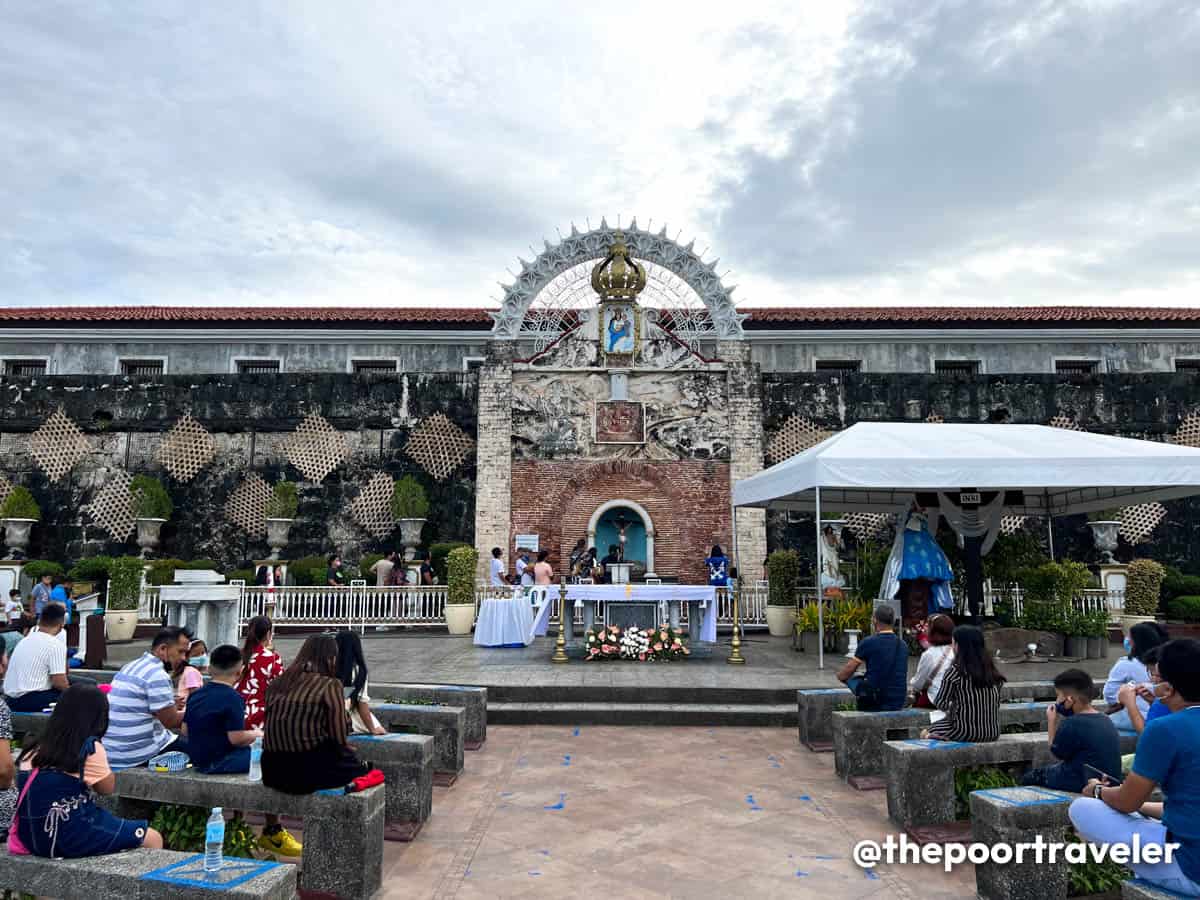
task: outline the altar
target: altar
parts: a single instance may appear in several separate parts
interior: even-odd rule
[[[689,604],[689,636],[692,641],[716,642],[717,597],[715,587],[704,585],[665,584],[661,585],[625,584],[621,585],[572,585],[567,588],[568,603],[581,602],[583,606],[585,631],[594,627],[597,619],[597,607],[602,605],[604,622],[621,626],[654,627],[666,621],[676,630],[680,629],[682,604]]]

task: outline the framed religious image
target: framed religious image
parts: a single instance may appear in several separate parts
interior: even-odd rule
[[[599,325],[601,353],[606,363],[628,363],[632,361],[637,350],[640,339],[640,325],[636,305],[631,302],[605,302],[600,305]]]
[[[596,401],[594,413],[594,443],[599,444],[645,444],[645,413],[644,404],[633,401]]]

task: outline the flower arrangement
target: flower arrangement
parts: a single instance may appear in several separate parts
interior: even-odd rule
[[[690,651],[685,644],[683,635],[667,624],[654,629],[642,629],[632,626],[624,630],[617,626],[601,627],[589,630],[585,636],[585,661],[621,659],[640,661],[666,661],[690,657]]]

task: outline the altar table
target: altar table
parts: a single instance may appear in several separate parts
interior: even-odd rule
[[[717,601],[715,588],[710,586],[668,584],[658,585],[628,584],[624,585],[567,585],[567,603],[573,606],[577,602],[583,603],[585,631],[595,626],[597,601],[613,606],[622,602],[651,603],[667,609],[667,620],[673,629],[680,629],[681,604],[686,603],[694,607],[689,613],[689,636],[692,641],[716,642]],[[546,616],[539,615],[535,630],[539,634],[546,634],[544,629],[548,621],[548,608]],[[559,588],[550,588],[551,601]]]

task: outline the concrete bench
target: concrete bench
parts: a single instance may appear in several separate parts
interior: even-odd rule
[[[843,779],[877,774],[882,771],[882,746],[885,741],[917,738],[922,729],[929,727],[931,710],[910,708],[905,710],[877,712],[833,711],[832,716],[836,773]],[[998,711],[1002,729],[1015,725],[1037,726],[1037,730],[1044,733],[1047,727],[1046,702],[1034,702],[1003,703]]]
[[[1122,900],[1187,900],[1185,895],[1156,886],[1141,879],[1134,880],[1122,883],[1121,894]]]
[[[1053,701],[1057,697],[1052,681],[1028,681],[1026,682],[1006,682],[1000,687],[1001,702],[1013,702],[1023,700],[1032,701],[1036,700]]]
[[[479,750],[486,740],[487,718],[487,687],[403,683],[372,685],[373,692],[390,700],[409,703],[413,702],[434,703],[451,707],[462,707],[466,712],[464,746],[466,750]]]
[[[289,900],[297,896],[296,866],[243,859],[226,859],[224,868],[211,879],[205,879],[202,854],[140,849],[129,852],[67,860],[28,856],[12,856],[0,849],[0,887],[20,893],[71,900],[128,900],[134,898],[159,898],[163,900],[212,900],[217,897],[239,900]]]
[[[355,735],[350,738],[360,758],[383,771],[385,778],[385,837],[390,840],[411,841],[431,814],[432,804],[434,738],[424,735],[390,734],[385,736]]]
[[[884,742],[883,747],[883,770],[885,774],[888,814],[892,821],[901,827],[937,825],[953,822],[955,817],[954,771],[960,768],[1022,764],[1027,768],[1047,765],[1054,762],[1046,736],[1040,733],[1001,735],[998,741],[990,743],[971,743],[913,739]],[[1121,732],[1122,753],[1132,752],[1136,744],[1136,733]]]
[[[329,893],[345,898],[370,898],[382,884],[382,865],[385,813],[385,792],[382,786],[351,794],[324,792],[308,795],[289,795],[248,780],[246,775],[209,775],[189,771],[161,773],[142,768],[117,771],[114,794],[101,800],[125,818],[151,818],[154,804],[166,803],[205,808],[217,807],[276,814],[303,819],[303,856],[301,862],[300,887],[306,891]]]
[[[1016,787],[979,790],[971,793],[969,797],[972,841],[991,845],[1033,842],[1039,835],[1048,843],[1064,843],[1069,825],[1068,808],[1077,795],[1038,787]],[[977,893],[982,900],[1025,900],[1030,897],[1057,900],[1067,897],[1069,866],[1063,858],[1051,865],[1046,859],[1039,865],[1031,852],[1023,861],[997,864],[990,861],[974,865]]]
[[[851,691],[845,688],[829,688],[827,689],[801,689],[797,691],[799,741],[814,752],[827,752],[833,749],[833,729],[832,718],[835,708],[854,703],[854,696]]]
[[[464,734],[466,713],[463,707],[429,706],[380,703],[372,705],[372,710],[383,725],[391,731],[405,732],[429,735],[434,738],[433,763],[436,783],[442,786],[452,784],[464,769]]]
[[[28,736],[37,736],[45,727],[50,717],[49,713],[12,712],[11,719],[14,739],[20,740]]]

